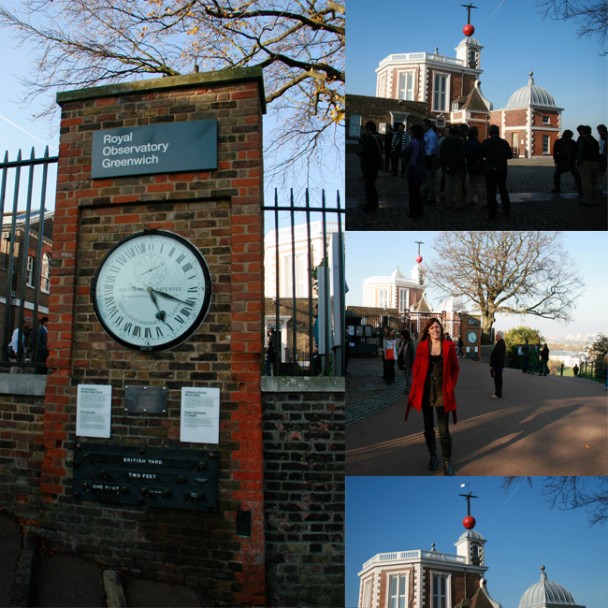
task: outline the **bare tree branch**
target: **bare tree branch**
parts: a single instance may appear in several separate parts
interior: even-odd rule
[[[13,12],[0,5],[0,26],[13,32],[24,45],[33,48],[32,58],[35,64],[24,81],[28,92],[27,101],[43,95],[50,100],[43,112],[48,114],[58,90],[87,87],[152,75],[177,75],[194,71],[195,66],[204,71],[257,65],[264,67],[264,81],[269,111],[282,116],[267,148],[272,152],[284,148],[281,142],[291,139],[292,124],[301,126],[300,137],[305,137],[293,155],[283,155],[266,163],[266,170],[279,172],[303,159],[322,168],[324,160],[316,158],[320,144],[341,139],[344,117],[344,49],[345,21],[344,2],[328,0],[23,0]]]
[[[561,245],[558,233],[493,231],[495,232],[441,232],[432,249],[438,252],[437,260],[429,269],[429,276],[432,283],[445,293],[455,296],[462,296],[479,309],[482,321],[482,330],[485,336],[489,335],[497,313],[525,315],[529,314],[551,319],[569,320],[582,289],[582,284],[567,253]]]

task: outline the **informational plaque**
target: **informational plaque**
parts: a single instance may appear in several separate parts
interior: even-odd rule
[[[180,440],[184,442],[207,443],[219,444],[219,438],[220,388],[182,387],[181,400]]]
[[[111,395],[112,387],[108,385],[79,384],[77,394],[77,407],[76,436],[89,437],[109,438],[111,435]]]

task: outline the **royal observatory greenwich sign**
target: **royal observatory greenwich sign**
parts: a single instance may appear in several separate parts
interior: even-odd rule
[[[91,178],[96,179],[114,177],[217,169],[217,119],[160,124],[148,126],[121,128],[97,131],[93,136]]]

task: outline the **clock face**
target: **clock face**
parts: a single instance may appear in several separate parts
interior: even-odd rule
[[[468,342],[472,344],[477,342],[478,338],[477,335],[477,333],[473,331],[469,331],[471,332],[468,332],[467,337]]]
[[[182,237],[166,231],[156,230],[147,230],[135,234],[122,241],[108,253],[97,270],[92,286],[92,298],[96,314],[104,329],[118,342],[130,348],[145,351],[152,351],[170,348],[183,341],[195,331],[208,312],[211,298],[211,276],[204,258],[194,245]]]

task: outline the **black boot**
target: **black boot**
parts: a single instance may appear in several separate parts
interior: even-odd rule
[[[437,469],[438,465],[438,461],[436,451],[435,453],[434,451],[430,453],[430,458],[428,466],[429,471],[434,471]]]
[[[453,476],[454,473],[452,465],[451,460],[444,460],[444,474],[447,476]]]

